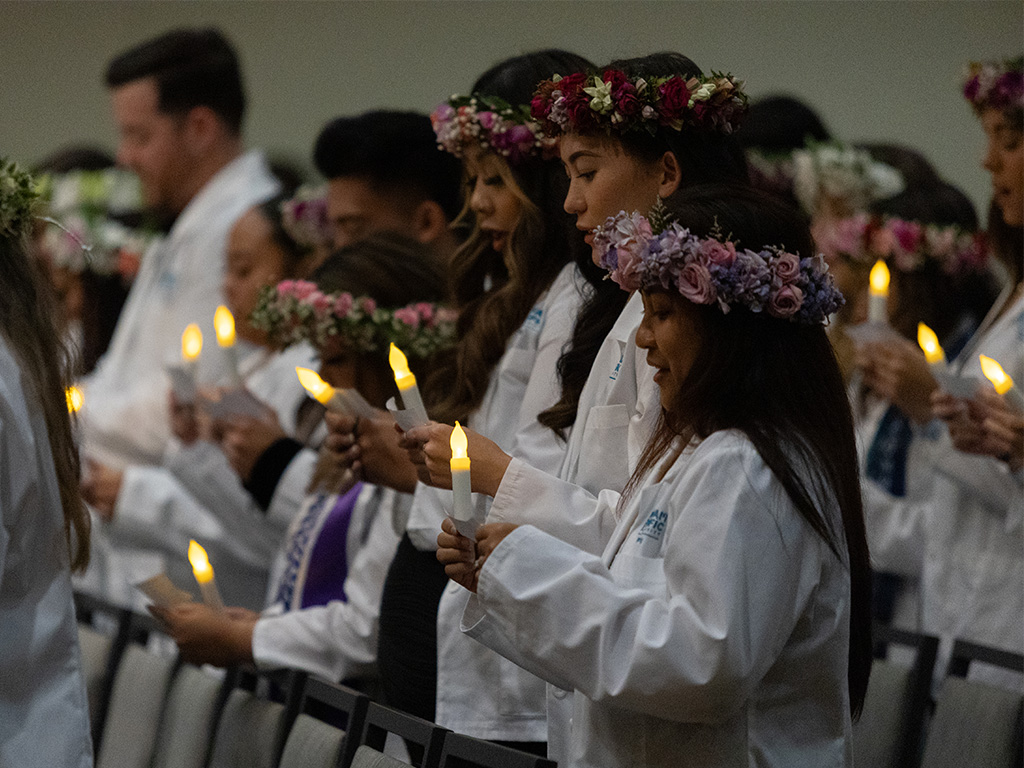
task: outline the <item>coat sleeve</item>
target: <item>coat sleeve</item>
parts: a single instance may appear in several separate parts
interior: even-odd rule
[[[718,722],[735,714],[782,652],[819,580],[828,549],[799,516],[765,466],[748,450],[709,452],[689,466],[667,501],[674,522],[666,535],[663,561],[619,552],[610,572],[599,559],[531,527],[516,529],[490,556],[481,572],[477,606],[481,613],[464,617],[464,630],[496,649],[514,647],[518,663],[558,686],[575,688],[594,701],[613,699],[617,705],[663,718],[692,722]],[[628,584],[630,571],[648,574]]]
[[[254,658],[259,666],[272,668],[285,667],[299,668],[335,681],[367,674],[376,661],[379,609],[385,578],[399,541],[389,510],[378,509],[369,512],[374,515],[365,539],[350,564],[344,586],[346,601],[332,601],[325,605],[259,618],[254,629],[252,641]]]

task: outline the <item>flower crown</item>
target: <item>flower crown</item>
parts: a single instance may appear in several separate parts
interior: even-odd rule
[[[454,344],[457,312],[425,301],[394,309],[383,309],[370,297],[355,297],[348,292],[322,293],[313,282],[286,280],[276,286],[263,289],[256,307],[249,318],[253,326],[268,333],[271,343],[283,347],[305,340],[320,348],[332,338],[339,338],[356,351],[383,354],[392,342],[411,357],[427,357]]]
[[[937,262],[945,274],[956,275],[980,271],[986,264],[987,253],[982,235],[967,232],[955,226],[944,226],[914,222],[892,217],[883,217],[858,214],[852,217],[831,222],[816,234],[817,244],[829,259],[842,256],[868,266],[880,257],[901,272],[908,273],[920,269],[929,261]]]
[[[678,75],[650,78],[630,77],[621,71],[608,69],[600,77],[577,73],[564,77],[557,75],[539,85],[531,103],[532,116],[541,122],[547,135],[556,136],[563,132],[593,133],[600,129],[623,133],[642,130],[654,135],[661,126],[679,131],[686,127],[732,134],[746,111],[748,98],[742,90],[742,83],[729,74],[712,73],[710,77],[703,76],[686,79]]]
[[[18,241],[31,230],[35,207],[40,196],[38,188],[31,175],[19,168],[17,164],[0,156],[0,237]]]
[[[558,146],[555,139],[545,136],[539,125],[531,119],[529,109],[524,106],[512,106],[500,98],[475,94],[468,96],[453,95],[446,103],[440,104],[430,116],[439,147],[458,157],[463,157],[467,148],[478,147],[492,151],[507,158],[510,162],[517,163],[529,157],[550,157]]]
[[[301,247],[311,250],[331,242],[330,224],[327,212],[327,194],[325,186],[315,187],[304,185],[299,188],[293,197],[281,203],[282,226],[289,236]]]
[[[43,176],[40,185],[41,195],[48,201],[49,216],[42,237],[42,249],[55,265],[75,273],[90,272],[102,275],[119,275],[130,280],[137,272],[142,256],[156,235],[146,227],[131,227],[118,220],[119,216],[138,214],[143,208],[140,184],[136,176],[124,170],[110,168],[93,171],[79,171]]]
[[[873,202],[891,197],[903,191],[905,186],[902,174],[890,166],[873,159],[868,151],[835,142],[812,142],[803,149],[794,150],[792,157],[793,191],[807,215],[814,215],[822,196],[842,200],[854,210],[863,210]]]
[[[1006,109],[1011,108],[1024,109],[1024,56],[1001,62],[970,62],[963,90],[964,97],[971,103],[975,112],[980,114],[986,108]]]
[[[677,291],[693,303],[707,305],[717,303],[724,314],[734,306],[743,306],[756,313],[764,311],[774,317],[810,324],[821,324],[845,302],[835,285],[822,256],[802,258],[781,248],[768,247],[757,252],[737,249],[736,244],[714,232],[711,238],[700,238],[674,221],[660,228],[665,216],[664,208],[659,204],[649,218],[637,213],[620,212],[595,230],[593,242],[604,268],[609,270],[611,278],[626,290],[653,288]]]

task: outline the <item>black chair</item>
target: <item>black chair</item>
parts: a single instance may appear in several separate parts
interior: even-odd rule
[[[303,687],[298,713],[284,746],[279,768],[333,768],[350,764],[359,744],[359,739],[364,727],[369,700],[367,696],[356,691],[318,678],[308,677]]]
[[[1021,740],[1024,729],[1024,695],[1021,691],[1021,677],[1024,673],[1024,655],[986,647],[958,640],[954,644],[948,671],[937,700],[926,743],[922,764],[923,768],[951,768],[962,766],[978,768],[1019,768],[1024,760],[1024,745]],[[979,679],[967,679],[968,673],[975,662],[997,668],[1016,684],[1016,689],[999,687]],[[984,678],[984,670],[976,670],[976,676]]]
[[[405,740],[413,765],[417,768],[438,768],[444,738],[450,731],[426,720],[370,702],[358,747],[351,765],[355,768],[364,768],[368,766],[403,765],[398,761],[387,757],[383,752],[388,733],[394,734]]]
[[[876,658],[872,666],[871,676],[860,720],[854,724],[853,738],[854,754],[858,764],[880,768],[915,768],[919,760],[925,720],[930,706],[930,688],[938,647],[938,638],[878,624],[873,630]],[[910,649],[914,655],[910,665],[889,659],[889,651],[894,647]]]
[[[439,768],[556,768],[556,762],[535,755],[457,733],[449,733],[445,738],[442,749]]]

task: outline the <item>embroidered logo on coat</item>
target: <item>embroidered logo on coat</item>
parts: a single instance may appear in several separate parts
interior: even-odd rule
[[[620,353],[620,357],[608,379],[616,381],[622,366],[624,355]]]
[[[639,546],[641,556],[654,557],[660,553],[661,546],[668,520],[668,515],[666,511],[654,509],[649,514],[641,529],[636,535],[635,544]]]

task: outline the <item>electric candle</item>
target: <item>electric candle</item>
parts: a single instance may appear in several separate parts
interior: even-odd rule
[[[429,420],[421,397],[418,388],[414,374],[409,370],[407,357],[391,342],[389,354],[389,362],[394,374],[395,380],[401,396],[403,408],[407,411],[412,411],[420,418],[420,422],[425,423]]]
[[[237,353],[234,346],[236,337],[234,317],[226,306],[220,305],[216,310],[214,320],[215,330],[219,346],[224,349],[228,359],[228,371],[232,386],[241,386],[242,382],[238,370]]]
[[[78,412],[82,406],[84,401],[84,397],[81,389],[73,385],[66,388],[65,392],[66,396],[68,410],[70,414],[74,414]]]
[[[190,403],[194,401],[196,389],[196,370],[203,343],[202,333],[198,325],[193,323],[188,325],[182,335],[182,373],[184,380],[181,387],[176,391],[176,395],[181,402]]]
[[[983,373],[990,381],[998,394],[1002,395],[1011,406],[1020,412],[1024,412],[1024,398],[1016,388],[1012,379],[1004,371],[997,361],[982,354],[979,357]]]
[[[311,396],[332,412],[353,417],[373,417],[374,413],[372,407],[354,390],[336,389],[326,382],[313,370],[301,367],[296,367],[296,371],[301,384]]]
[[[451,435],[450,442],[452,453],[450,464],[453,498],[453,511],[452,516],[457,528],[462,535],[472,538],[475,534],[474,515],[471,494],[471,482],[470,459],[468,455],[468,438],[457,420]]]
[[[923,351],[926,359],[933,370],[942,371],[946,370],[946,360],[944,352],[938,342],[936,334],[924,322],[919,322],[918,327],[917,339],[920,347]]]
[[[188,559],[193,568],[193,572],[205,604],[216,611],[223,610],[224,605],[216,585],[213,569],[203,547],[194,540],[190,540],[188,552]]]
[[[878,259],[869,274],[870,292],[869,290],[868,323],[888,324],[887,306],[887,301],[890,279],[890,273],[884,261]]]

